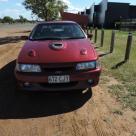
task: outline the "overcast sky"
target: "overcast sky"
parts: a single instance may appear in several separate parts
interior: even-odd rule
[[[27,11],[22,4],[22,2],[25,0],[0,0],[0,15],[1,19],[2,17],[7,15],[12,17],[14,18],[18,18],[19,15],[22,15],[27,18],[30,19],[32,18],[31,13],[31,11]],[[92,3],[96,2],[94,3],[98,4],[101,0],[62,0],[67,3],[69,7],[69,11],[71,12],[75,12],[83,10],[86,8],[90,7]],[[108,1],[115,2],[121,2],[132,3],[130,4],[136,5],[136,0],[110,0]]]

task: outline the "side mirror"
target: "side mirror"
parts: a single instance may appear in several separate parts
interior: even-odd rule
[[[27,36],[21,36],[21,40],[28,40],[30,38]]]
[[[88,38],[91,39],[93,38],[93,34],[87,34]]]

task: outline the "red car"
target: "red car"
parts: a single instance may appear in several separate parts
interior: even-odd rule
[[[60,90],[58,91],[67,90],[80,90],[92,87],[97,85],[99,81],[99,77],[101,72],[101,68],[98,61],[98,57],[94,48],[87,36],[80,26],[77,23],[69,21],[57,21],[55,22],[44,22],[40,23],[34,28],[25,44],[20,53],[18,57],[16,66],[15,71],[15,75],[19,85],[23,90],[32,91],[55,91]]]

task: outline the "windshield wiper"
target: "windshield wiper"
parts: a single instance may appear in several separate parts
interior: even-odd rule
[[[67,39],[84,39],[86,37],[67,37],[69,38],[64,38]]]

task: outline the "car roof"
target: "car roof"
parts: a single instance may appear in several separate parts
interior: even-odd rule
[[[52,24],[56,23],[54,24],[58,23],[67,24],[72,24],[70,23],[74,24],[78,24],[76,22],[72,21],[41,21],[43,22],[38,22],[38,24]]]

